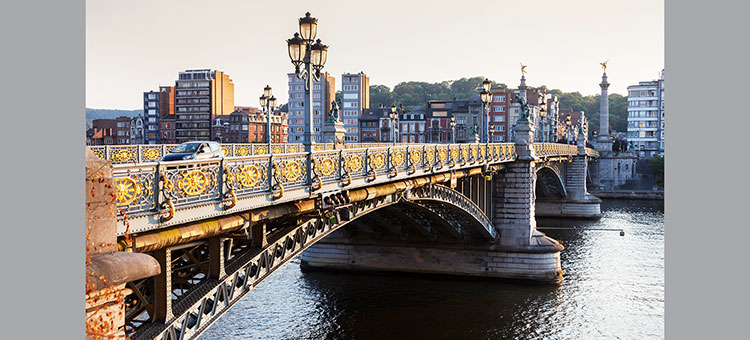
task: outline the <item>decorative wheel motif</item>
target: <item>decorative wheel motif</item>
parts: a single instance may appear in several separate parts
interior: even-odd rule
[[[434,150],[430,149],[425,152],[426,159],[429,164],[434,163],[435,158],[435,154]]]
[[[346,165],[349,172],[357,172],[361,170],[363,166],[362,157],[359,155],[351,155],[347,160]]]
[[[289,147],[288,146],[287,152],[290,153],[294,153],[298,152],[298,151],[297,147],[293,146]]]
[[[209,182],[208,177],[202,172],[197,170],[193,170],[184,175],[182,179],[177,183],[178,189],[180,189],[184,195],[196,195],[200,194],[204,192],[208,186]]]
[[[377,169],[382,169],[385,163],[385,158],[383,154],[379,153],[380,154],[371,155],[370,157],[370,161],[372,165],[372,168]]]
[[[259,146],[254,149],[254,154],[257,155],[262,155],[267,153],[267,148],[264,146]]]
[[[294,181],[300,178],[302,171],[301,167],[297,162],[291,161],[286,161],[283,166],[282,175],[285,181]]]
[[[278,146],[274,146],[276,147],[272,147],[272,153],[274,154],[278,154],[283,153],[282,150],[282,148]]]
[[[243,188],[254,187],[258,185],[263,177],[262,173],[260,171],[256,166],[252,165],[247,165],[242,167],[241,171],[237,174],[237,179],[240,184]]]
[[[447,153],[445,149],[440,149],[438,152],[438,156],[441,161],[446,161],[447,157]]]
[[[113,162],[120,163],[126,162],[131,160],[135,160],[135,158],[133,152],[129,150],[125,149],[121,150],[119,150],[111,154],[111,159]]]
[[[395,152],[392,156],[392,163],[396,166],[401,166],[403,165],[405,160],[405,156],[403,151],[397,151],[399,152]]]
[[[246,156],[250,155],[250,150],[247,149],[249,148],[244,146],[235,149],[235,156]]]
[[[421,156],[422,156],[420,151],[415,150],[410,152],[410,160],[412,164],[420,164],[421,162]]]
[[[231,156],[231,152],[229,148],[225,147],[221,147],[222,152],[225,157],[229,157]]]
[[[329,176],[333,174],[334,172],[334,163],[333,159],[329,158],[325,158],[319,163],[320,165],[320,171],[323,176]]]
[[[314,150],[316,151],[320,151],[324,150],[324,147],[322,146],[315,146]]]
[[[143,156],[144,160],[156,160],[160,157],[160,153],[158,149],[152,148],[147,149],[143,150]]]
[[[136,183],[132,178],[128,177],[116,178],[116,194],[117,206],[124,206],[128,205],[134,201],[140,190]]]

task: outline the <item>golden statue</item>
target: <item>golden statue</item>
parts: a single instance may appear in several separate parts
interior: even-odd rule
[[[521,66],[521,71],[523,76],[526,72],[525,69],[527,66],[528,65],[524,65],[521,63],[520,62]]]
[[[608,60],[602,63],[599,64],[603,67],[603,70],[606,74],[606,71]]]

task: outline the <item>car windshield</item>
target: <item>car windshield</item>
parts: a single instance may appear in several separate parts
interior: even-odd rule
[[[196,152],[201,144],[202,143],[185,143],[181,144],[171,151],[171,153],[192,153]]]

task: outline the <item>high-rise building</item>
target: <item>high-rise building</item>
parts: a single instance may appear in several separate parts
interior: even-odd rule
[[[143,140],[145,144],[150,144],[167,143],[161,140],[162,135],[161,130],[161,124],[160,120],[164,117],[170,116],[174,120],[175,107],[174,86],[160,86],[158,91],[154,91],[144,92],[143,97],[143,106],[145,129]]]
[[[234,84],[227,74],[221,71],[206,69],[188,70],[179,73],[179,77],[175,84],[176,136],[176,141],[180,143],[193,140],[213,140],[211,124],[217,116],[228,115],[234,110]]]
[[[363,110],[369,108],[369,77],[362,72],[356,74],[346,73],[342,75],[342,81],[341,86],[342,98],[341,119],[346,130],[345,137],[345,142],[358,142],[360,137],[359,128],[359,118]]]
[[[659,80],[645,81],[641,82],[637,85],[632,85],[628,87],[628,131],[627,138],[630,145],[631,151],[636,151],[642,157],[651,157],[664,152],[664,71],[662,69]]]
[[[288,108],[289,138],[289,143],[300,143],[304,142],[305,121],[305,80],[290,72],[288,76],[289,93]],[[312,105],[315,142],[321,143],[323,135],[323,125],[328,118],[328,112],[331,107],[331,103],[335,98],[335,79],[326,72],[321,75],[320,80],[313,82],[313,105]]]
[[[145,117],[146,127],[145,125],[146,134],[143,141],[147,144],[157,144],[159,141],[159,128],[160,106],[161,102],[160,98],[161,92],[151,91],[143,93],[143,112]]]

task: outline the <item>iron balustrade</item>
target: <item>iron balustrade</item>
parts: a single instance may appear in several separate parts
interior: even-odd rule
[[[382,182],[393,177],[405,178],[469,168],[483,165],[514,161],[517,156],[515,143],[494,143],[490,144],[401,144],[386,146],[371,144],[367,147],[317,151],[311,153],[295,152],[301,145],[290,144],[271,146],[282,148],[287,153],[278,153],[168,162],[155,162],[116,164],[113,173],[116,184],[116,200],[119,211],[117,219],[132,218],[149,215],[160,216],[155,220],[151,217],[148,225],[160,225],[172,219],[177,211],[202,206],[224,204],[225,210],[234,206],[238,200],[261,198],[255,206],[272,205],[272,201],[284,197],[288,199],[310,197],[317,190],[326,185],[333,185],[331,189],[347,188],[354,180],[359,182],[351,188],[361,186],[374,181]],[[536,157],[571,156],[579,155],[575,145],[549,143],[534,143]],[[123,152],[136,152],[141,155],[149,150],[157,150],[162,153],[172,145],[154,147],[136,146],[105,150],[110,155]],[[234,144],[223,144],[234,154],[248,145]],[[248,153],[257,151],[252,147],[267,147],[259,143],[246,150]],[[212,215],[222,215],[221,209],[211,210]],[[595,155],[593,150],[587,149],[587,155]]]

